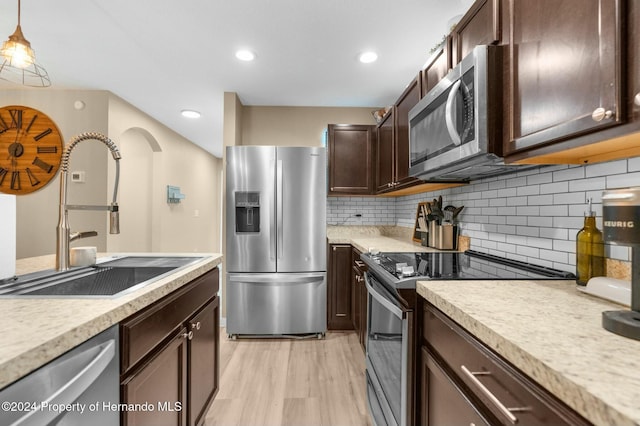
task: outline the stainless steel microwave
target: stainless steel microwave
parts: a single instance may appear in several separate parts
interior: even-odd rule
[[[477,46],[431,90],[409,111],[410,133],[410,175],[426,181],[463,181],[503,173],[522,168],[518,165],[505,165],[502,155],[502,65],[501,46]]]

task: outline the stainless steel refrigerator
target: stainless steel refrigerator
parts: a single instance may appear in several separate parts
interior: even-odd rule
[[[226,220],[227,224],[225,261],[226,269],[227,333],[233,337],[240,335],[283,335],[316,334],[320,337],[326,332],[326,152],[325,148],[257,146],[237,146],[226,148]]]

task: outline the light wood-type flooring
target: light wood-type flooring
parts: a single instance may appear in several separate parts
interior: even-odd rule
[[[371,425],[366,406],[365,363],[363,351],[354,332],[327,332],[325,340],[311,339],[246,339],[230,340],[221,328],[220,375],[220,389],[206,417],[205,426],[226,426],[231,425],[254,426],[320,426],[348,426]]]

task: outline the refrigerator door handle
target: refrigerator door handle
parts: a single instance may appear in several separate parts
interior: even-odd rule
[[[283,216],[284,204],[283,200],[284,196],[283,191],[283,160],[277,160],[276,175],[276,188],[277,209],[276,213],[277,225],[277,259],[280,260],[283,254],[283,225],[284,221]]]
[[[270,260],[276,260],[276,221],[272,218],[269,222],[269,256]],[[270,163],[271,167],[271,171],[273,172],[272,179],[271,183],[272,181],[275,185],[276,178],[277,178],[275,170],[275,161],[273,158]],[[276,207],[274,212],[277,216],[277,205],[275,202]]]
[[[266,284],[270,285],[279,286],[286,284],[294,284],[322,282],[326,279],[326,272],[319,272],[317,273],[295,274],[277,274],[272,273],[268,274],[253,274],[231,273],[227,275],[227,282],[254,283]]]

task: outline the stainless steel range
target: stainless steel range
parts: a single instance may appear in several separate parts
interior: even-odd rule
[[[515,280],[576,279],[572,273],[468,250],[463,253],[448,252],[363,254],[361,258],[369,267],[364,279],[368,290],[368,307],[366,361],[367,395],[371,417],[375,425],[405,426],[415,424],[415,374],[409,373],[417,371],[416,343],[418,335],[415,319],[417,299],[415,288],[417,280],[451,280],[453,285],[455,280]]]

